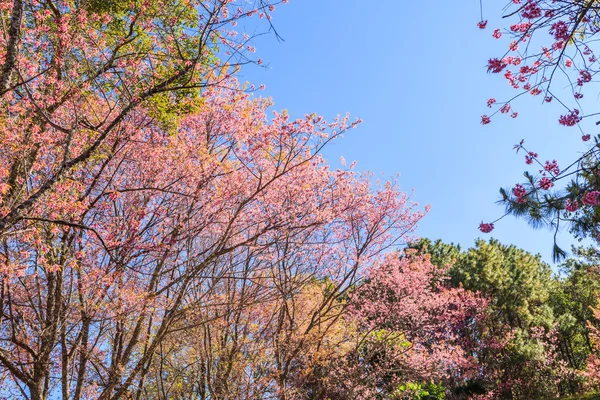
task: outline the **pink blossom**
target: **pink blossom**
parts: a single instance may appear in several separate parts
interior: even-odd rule
[[[492,223],[484,223],[482,222],[479,226],[479,230],[484,233],[490,233],[494,228],[494,224]]]
[[[542,11],[541,9],[535,0],[529,0],[526,5],[522,7],[521,15],[523,18],[530,19],[534,19],[538,18],[542,16]]]
[[[563,21],[558,21],[552,25],[550,29],[550,33],[553,34],[555,39],[558,40],[565,41],[569,39],[570,35],[569,28],[567,24]]]
[[[591,81],[592,80],[592,76],[590,72],[586,70],[581,70],[580,73],[580,78],[578,78],[577,82],[578,86],[583,86],[584,83],[587,83]]]
[[[526,198],[527,192],[525,188],[520,184],[517,184],[512,190],[513,195],[516,197],[516,202],[522,204],[527,202]]]
[[[477,26],[481,29],[485,29],[487,25],[488,21],[486,19],[485,21],[481,21],[477,23]]]
[[[556,160],[551,161],[553,162],[547,161],[546,161],[544,166],[544,170],[551,173],[555,175],[558,175],[560,172],[560,170]]]
[[[512,189],[512,193],[517,197],[523,197],[527,195],[527,192],[525,188],[520,184],[516,184],[514,188]]]
[[[513,32],[520,33],[524,33],[528,31],[531,26],[531,23],[522,23],[518,24],[515,24],[510,26],[510,30]]]
[[[582,203],[586,205],[592,206],[596,206],[600,203],[599,202],[598,196],[600,195],[600,191],[592,191],[584,194],[584,195],[581,199]]]
[[[565,206],[566,211],[570,212],[574,212],[578,210],[579,209],[579,205],[577,200],[566,199]]]
[[[559,124],[563,125],[564,126],[573,126],[580,122],[582,118],[582,117],[579,116],[579,111],[578,109],[574,109],[567,114],[559,117]]]
[[[533,152],[529,152],[529,153],[525,155],[526,163],[526,164],[530,165],[534,162],[532,161],[538,157],[538,154]]]
[[[542,177],[538,183],[538,185],[541,189],[546,190],[548,190],[554,186],[554,184],[550,178],[546,177]]]
[[[485,125],[490,123],[491,121],[490,117],[486,115],[482,115],[481,118],[481,124]]]
[[[488,61],[488,72],[497,73],[501,72],[507,65],[505,62],[497,58],[493,58]]]

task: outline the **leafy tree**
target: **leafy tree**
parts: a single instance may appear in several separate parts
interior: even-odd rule
[[[415,243],[412,243],[408,246],[417,250],[430,256],[431,263],[440,267],[441,268],[454,265],[461,255],[461,247],[452,243],[448,244],[444,243],[439,239],[434,241],[424,238]]]
[[[577,370],[585,370],[585,362],[592,348],[592,344],[589,333],[588,324],[595,320],[593,309],[597,307],[600,290],[600,273],[599,268],[600,260],[596,251],[592,249],[577,248],[573,251],[574,257],[567,259],[561,266],[561,278],[559,279],[558,290],[551,295],[551,302],[561,330],[561,351],[571,367]]]
[[[554,320],[552,309],[548,302],[550,295],[554,290],[554,283],[550,266],[542,262],[540,256],[534,256],[514,246],[505,246],[493,239],[488,242],[481,240],[477,241],[475,247],[468,249],[456,262],[450,272],[454,285],[461,285],[468,290],[481,293],[489,297],[495,313],[495,320],[500,324],[505,324],[524,330],[532,326],[538,326],[548,328],[552,327]]]
[[[534,148],[525,147],[524,140],[515,145],[515,151],[524,153],[526,164],[535,169],[525,171],[525,181],[501,190],[502,201],[506,207],[506,213],[527,219],[534,228],[548,226],[557,231],[566,224],[577,239],[589,238],[597,242],[599,238],[600,207],[599,152],[600,136],[594,133],[597,113],[593,102],[587,102],[587,98],[596,96],[596,76],[599,71],[597,42],[599,18],[597,1],[570,1],[529,0],[510,2],[505,11],[506,28],[498,27],[491,35],[498,40],[508,37],[508,51],[504,56],[491,58],[488,63],[488,73],[502,73],[518,94],[505,101],[498,102],[493,98],[488,99],[487,106],[495,110],[491,116],[482,115],[482,124],[489,124],[493,115],[511,113],[523,93],[543,97],[542,103],[557,102],[564,110],[557,118],[558,124],[569,129],[577,129],[586,149],[560,167],[551,154],[538,155]],[[566,274],[559,280],[551,301],[555,316],[560,328],[560,353],[572,369],[595,368],[595,348],[589,334],[596,322],[590,307],[597,309],[598,277],[598,256],[595,250],[575,249],[576,258],[568,259],[561,267]],[[567,254],[555,241],[553,253],[555,260],[563,259]],[[493,229],[493,223],[483,224],[479,228],[486,233]],[[479,28],[485,29],[488,21],[480,21]],[[571,380],[570,387],[578,386]],[[585,373],[588,378],[594,373]]]
[[[483,372],[468,383],[474,387],[483,387],[492,398],[506,398],[529,399],[555,395],[562,389],[555,383],[563,379],[563,362],[559,356],[557,346],[558,335],[556,321],[550,299],[557,289],[557,282],[553,279],[550,267],[541,261],[540,256],[534,256],[514,246],[506,246],[493,239],[488,242],[479,239],[474,247],[461,252],[458,246],[449,245],[441,242],[422,241],[417,246],[427,252],[431,252],[439,267],[452,262],[449,272],[452,285],[481,295],[488,300],[487,317],[483,321],[486,327],[474,333],[479,335],[476,340],[482,345],[476,350],[476,356]]]

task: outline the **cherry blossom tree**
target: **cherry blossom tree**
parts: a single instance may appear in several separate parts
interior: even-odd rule
[[[50,397],[114,399],[126,397],[144,398],[145,383],[157,354],[174,332],[200,326],[215,318],[236,318],[236,313],[267,298],[277,302],[276,314],[283,324],[274,334],[279,342],[279,362],[275,392],[283,399],[288,394],[286,377],[319,321],[358,278],[361,271],[376,262],[387,248],[407,240],[423,212],[417,211],[393,181],[373,191],[369,176],[346,170],[331,171],[319,153],[324,146],[355,124],[342,117],[330,123],[314,115],[292,121],[286,113],[265,114],[272,103],[229,88],[206,89],[193,112],[182,117],[173,131],[152,115],[152,108],[136,108],[91,156],[67,171],[22,214],[3,237],[1,254],[0,321],[0,359],[6,392],[15,397],[45,399]],[[287,321],[291,298],[311,280],[329,278],[333,289],[314,305],[306,326]],[[56,162],[55,149],[47,144],[38,147],[51,153],[37,160],[32,171],[51,171]],[[286,332],[291,328],[304,330],[300,338],[289,342]]]
[[[354,350],[333,362],[334,366],[328,376],[328,386],[326,393],[334,398],[403,398],[402,394],[408,387],[423,384],[441,384],[446,386],[448,397],[453,395],[452,389],[464,385],[468,380],[477,376],[479,367],[476,357],[478,331],[488,303],[484,298],[461,288],[449,288],[447,270],[431,264],[429,256],[416,254],[412,249],[403,253],[389,253],[384,260],[371,268],[364,284],[359,286],[351,295],[347,319],[355,325],[358,332],[354,339]]]
[[[320,154],[323,147],[357,124],[342,116],[330,122],[313,114],[294,121],[284,112],[266,116],[272,102],[245,93],[253,87],[240,85],[232,78],[243,64],[263,62],[253,56],[252,36],[234,31],[237,23],[249,18],[262,19],[266,30],[274,30],[270,18],[279,1],[189,0],[126,1],[14,0],[1,2],[0,67],[0,355],[1,396],[13,398],[42,399],[136,399],[194,393],[200,398],[220,398],[234,389],[242,396],[271,394],[285,400],[296,395],[291,383],[303,375],[296,366],[317,358],[324,319],[339,319],[343,295],[387,249],[407,241],[422,214],[392,180],[374,188],[370,175],[347,170],[332,171]],[[167,386],[183,381],[175,376],[188,369],[164,365],[183,355],[204,368],[189,392],[169,390]],[[239,360],[252,352],[258,337],[270,341],[272,350],[261,355],[252,380]],[[200,331],[214,343],[197,347],[192,335]],[[327,281],[327,291],[314,291],[315,282]]]
[[[598,5],[593,1],[510,0],[503,17],[507,22],[505,27],[493,27],[491,37],[507,41],[507,52],[503,55],[489,58],[487,70],[493,74],[502,74],[508,83],[518,93],[511,98],[500,102],[491,97],[486,104],[493,110],[482,117],[481,122],[486,125],[502,114],[517,117],[516,107],[525,95],[537,97],[541,103],[557,102],[564,111],[556,116],[557,124],[565,128],[565,140],[581,140],[588,149],[581,154],[575,155],[569,163],[559,166],[552,154],[539,154],[522,141],[515,146],[516,151],[525,153],[525,163],[535,170],[525,172],[526,181],[500,192],[508,213],[525,218],[534,226],[549,226],[557,231],[566,223],[577,237],[590,237],[598,241],[598,214],[597,207],[600,203],[598,173],[598,148],[599,138],[594,132],[598,119],[594,104],[586,102],[583,96],[596,97],[594,76],[599,72],[596,45],[599,19]],[[563,258],[566,254],[555,242],[554,255],[556,259]],[[484,232],[489,232],[494,228],[492,223],[482,223],[480,229]],[[488,22],[483,20],[478,24],[481,29],[486,28]]]
[[[191,111],[201,96],[201,88],[221,84],[243,64],[262,61],[253,58],[252,36],[237,33],[234,29],[238,22],[254,16],[269,20],[276,4],[265,1],[199,0],[118,1],[114,0],[13,0],[0,3],[0,18],[3,28],[0,38],[0,118],[2,122],[0,145],[2,149],[0,175],[0,234],[6,235],[41,202],[45,202],[70,175],[85,166],[86,162],[99,157],[103,149],[131,139],[132,128],[142,123],[139,111],[160,121],[165,129],[176,129],[179,117]]]

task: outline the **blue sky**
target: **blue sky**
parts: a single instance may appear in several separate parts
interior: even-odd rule
[[[357,160],[357,170],[372,170],[375,176],[401,174],[400,183],[405,191],[415,190],[414,198],[422,204],[430,204],[433,208],[421,223],[417,233],[421,236],[471,246],[478,237],[489,238],[476,229],[481,221],[493,220],[502,215],[504,209],[495,203],[499,198],[498,189],[521,181],[525,166],[523,154],[516,155],[511,146],[524,138],[526,145],[545,159],[557,159],[562,166],[575,157],[579,140],[564,140],[578,134],[575,130],[559,126],[556,121],[561,111],[556,104],[540,105],[541,98],[525,98],[512,106],[520,114],[516,120],[500,115],[487,126],[480,125],[480,115],[490,112],[485,103],[490,96],[503,101],[515,94],[501,76],[487,74],[486,65],[489,58],[502,55],[508,43],[491,38],[492,29],[506,25],[500,20],[502,1],[484,1],[484,18],[490,21],[486,30],[479,30],[476,25],[479,20],[479,1],[437,2],[382,0],[375,2],[352,0],[291,0],[289,4],[277,7],[272,21],[284,41],[280,42],[271,34],[256,40],[257,53],[270,68],[247,67],[240,79],[267,86],[262,94],[273,97],[277,109],[287,108],[294,117],[313,112],[328,118],[348,112],[364,120],[363,124],[332,145],[324,154],[333,166],[339,166],[339,157],[344,156],[348,163]],[[523,221],[508,217],[497,224],[492,236],[507,244],[512,243],[541,256],[550,263],[553,233],[547,230],[533,230]],[[561,244],[568,248],[573,241],[567,231],[561,235]]]

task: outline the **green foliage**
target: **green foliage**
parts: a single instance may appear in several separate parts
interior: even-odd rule
[[[203,99],[201,98],[200,89],[185,89],[175,92],[167,92],[158,94],[149,99],[146,103],[148,109],[149,115],[153,117],[161,127],[163,129],[173,134],[179,127],[179,121],[183,116],[192,114],[200,110],[203,104]]]
[[[84,0],[80,6],[91,14],[108,14],[111,18],[106,21],[89,22],[90,26],[102,33],[106,46],[114,51],[114,59],[124,62],[152,64],[151,73],[136,81],[136,88],[140,92],[153,87],[168,77],[173,77],[180,73],[184,66],[191,64],[193,59],[203,67],[192,74],[180,74],[178,79],[174,79],[170,85],[184,89],[154,94],[146,103],[152,117],[156,118],[161,125],[169,130],[176,128],[179,116],[194,113],[193,105],[200,97],[200,88],[221,64],[215,54],[219,51],[216,44],[218,31],[213,31],[207,36],[199,31],[202,15],[190,2],[183,0],[165,0],[160,2],[134,3],[116,0]],[[125,93],[134,98],[136,94],[119,79],[99,79],[95,82],[105,93]],[[88,64],[84,62],[87,54],[72,54],[84,68]],[[152,20],[153,29],[146,29],[140,20]],[[125,74],[117,65],[112,68],[121,75]],[[79,73],[83,77],[87,71],[82,69]]]
[[[82,3],[84,9],[89,12],[97,14],[108,13],[115,13],[122,12],[125,6],[123,0],[87,0]]]
[[[373,341],[392,348],[407,349],[412,345],[406,338],[402,332],[394,331],[389,331],[385,329],[379,329],[372,331],[369,335]]]
[[[431,262],[441,267],[450,265],[451,284],[455,287],[461,286],[470,291],[479,292],[490,299],[495,315],[495,319],[499,322],[523,329],[533,326],[551,327],[554,321],[552,308],[548,303],[551,294],[556,290],[557,282],[553,279],[551,267],[542,261],[539,255],[535,256],[514,246],[506,246],[493,239],[488,242],[479,239],[474,247],[462,252],[460,246],[452,244],[446,244],[438,240],[434,242],[424,239],[412,247],[423,251],[431,256]]]
[[[484,344],[476,355],[484,370],[481,382],[476,378],[478,390],[487,390],[507,382],[526,382],[513,389],[505,385],[507,392],[501,395],[521,399],[543,398],[548,395],[554,395],[559,391],[554,383],[556,377],[554,367],[554,348],[546,338],[555,325],[556,319],[550,298],[557,289],[558,282],[553,277],[551,267],[536,256],[514,246],[506,246],[493,239],[488,242],[479,239],[474,247],[462,252],[458,246],[435,242],[421,242],[421,249],[430,252],[432,261],[441,267],[446,264],[451,264],[449,274],[451,278],[450,285],[479,293],[488,299],[487,317],[475,340]],[[472,393],[471,389],[455,388],[457,392]]]
[[[392,394],[391,399],[394,400],[444,400],[446,391],[445,387],[442,384],[409,382],[399,386],[397,390]]]
[[[495,314],[494,318],[499,322],[523,330],[533,326],[549,328],[553,325],[554,319],[552,308],[548,303],[550,295],[555,289],[556,284],[552,277],[552,271],[549,265],[541,261],[540,255],[534,256],[514,246],[506,246],[493,239],[488,242],[478,240],[474,248],[469,249],[459,257],[450,272],[453,284],[457,286],[461,285],[468,290],[482,293],[490,298]]]
[[[600,400],[600,394],[589,394],[587,395],[577,396],[561,397],[560,400]]]
[[[501,379],[515,378],[531,383],[541,398],[553,391],[575,394],[582,390],[583,377],[576,371],[585,370],[588,357],[592,349],[588,325],[594,318],[592,308],[597,307],[600,290],[600,255],[596,249],[573,249],[574,257],[567,260],[560,266],[560,274],[553,276],[550,266],[531,254],[514,246],[506,246],[493,239],[488,242],[479,240],[474,247],[462,252],[459,246],[425,239],[413,247],[430,254],[432,262],[441,267],[450,264],[451,285],[457,287],[461,286],[470,291],[479,292],[489,300],[489,314],[486,333],[490,338],[510,337],[503,345],[502,354],[484,353],[478,354],[480,361],[494,366]],[[556,385],[545,378],[540,369],[551,368],[545,373],[554,374],[552,357],[557,357],[571,372],[560,377],[557,390]],[[540,332],[547,334],[554,329],[556,342],[551,344],[540,338]],[[554,354],[549,360],[549,348]],[[523,392],[517,398],[522,398]]]
[[[571,368],[579,370],[584,369],[587,357],[592,349],[587,323],[594,320],[592,308],[597,307],[599,301],[597,297],[600,292],[600,257],[596,250],[592,249],[577,248],[572,250],[575,257],[567,260],[561,265],[561,274],[558,278],[558,290],[551,296],[551,303],[557,317],[560,329],[561,339],[561,351]]]
[[[444,243],[439,239],[433,242],[430,239],[424,238],[417,243],[410,246],[410,247],[421,251],[430,255],[432,264],[442,267],[448,265],[453,265],[458,258],[460,257],[461,253],[460,245],[448,244]]]

